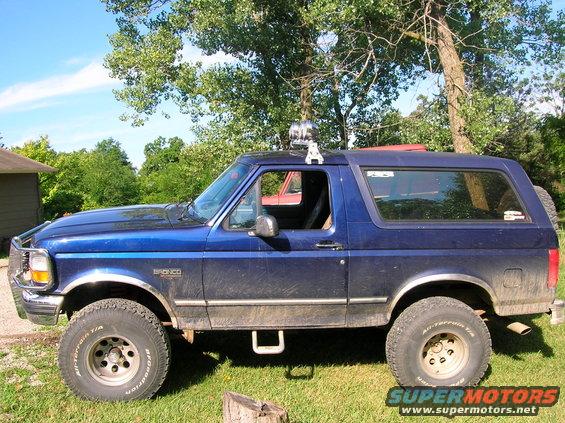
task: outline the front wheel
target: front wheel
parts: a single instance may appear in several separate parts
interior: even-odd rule
[[[491,355],[491,341],[488,329],[480,317],[468,306],[462,302],[448,297],[431,297],[419,301],[406,308],[396,319],[387,336],[386,347],[387,360],[398,383],[402,386],[472,386],[478,383],[486,371]]]
[[[121,299],[106,299],[90,304],[74,315],[61,339],[58,354],[58,361],[64,382],[77,396],[93,400],[118,401],[151,398],[161,386],[167,374],[170,361],[170,346],[168,337],[158,318],[147,308],[133,301]]]

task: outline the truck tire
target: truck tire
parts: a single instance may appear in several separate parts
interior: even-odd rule
[[[387,336],[386,345],[386,358],[394,376],[400,386],[474,386],[479,382],[487,369],[491,353],[491,341],[489,332],[484,322],[469,306],[458,300],[447,297],[431,297],[419,301],[406,308],[395,320]]]
[[[64,381],[71,391],[78,396],[90,400],[121,401],[150,398],[159,390],[167,374],[170,363],[170,345],[168,336],[158,318],[147,308],[133,301],[122,299],[105,299],[86,306],[73,316],[61,339],[58,352],[58,364]]]
[[[540,186],[534,186],[534,189],[544,208],[549,217],[550,220],[553,226],[557,231],[558,228],[558,223],[559,219],[555,204],[550,195],[545,189]]]

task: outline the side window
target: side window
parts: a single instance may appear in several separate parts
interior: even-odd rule
[[[241,199],[235,209],[230,214],[228,218],[228,229],[250,229],[254,227],[256,218],[259,214],[260,204],[257,203],[260,201],[260,181],[257,181],[245,194]]]
[[[225,224],[226,229],[237,230],[248,230],[254,228],[256,217],[261,214],[269,214],[276,218],[280,229],[329,229],[331,225],[330,193],[327,175],[322,171],[271,171],[263,174],[241,199],[239,203],[230,214]]]
[[[377,208],[383,219],[390,221],[502,221],[530,221],[514,191],[502,174],[495,171],[480,171],[381,169],[364,169],[364,173]]]

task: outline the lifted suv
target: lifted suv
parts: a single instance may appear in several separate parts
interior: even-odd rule
[[[151,397],[166,378],[171,356],[166,326],[186,332],[213,330],[252,330],[252,347],[258,354],[284,351],[284,329],[298,329],[389,326],[385,354],[395,377],[400,385],[474,385],[483,377],[491,354],[490,334],[479,311],[505,316],[551,312],[552,323],[563,323],[563,302],[554,298],[558,276],[558,242],[556,232],[527,175],[516,162],[498,158],[458,154],[393,151],[337,151],[311,155],[312,151],[295,151],[244,154],[191,204],[135,206],[83,212],[44,224],[13,240],[10,256],[10,280],[20,316],[41,324],[55,324],[61,312],[72,317],[59,346],[59,365],[65,382],[75,394],[89,399],[125,400]],[[300,184],[300,195],[291,202],[272,201],[289,174]],[[257,330],[278,330],[279,345],[258,345]]]

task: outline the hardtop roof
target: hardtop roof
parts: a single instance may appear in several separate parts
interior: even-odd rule
[[[324,160],[324,165],[336,165],[353,164],[361,166],[378,166],[401,167],[407,166],[447,168],[451,167],[490,168],[499,169],[504,167],[509,160],[496,157],[468,154],[437,152],[409,151],[363,150],[320,150]],[[287,150],[285,151],[257,152],[243,154],[237,160],[243,163],[261,165],[305,165],[306,150]]]

